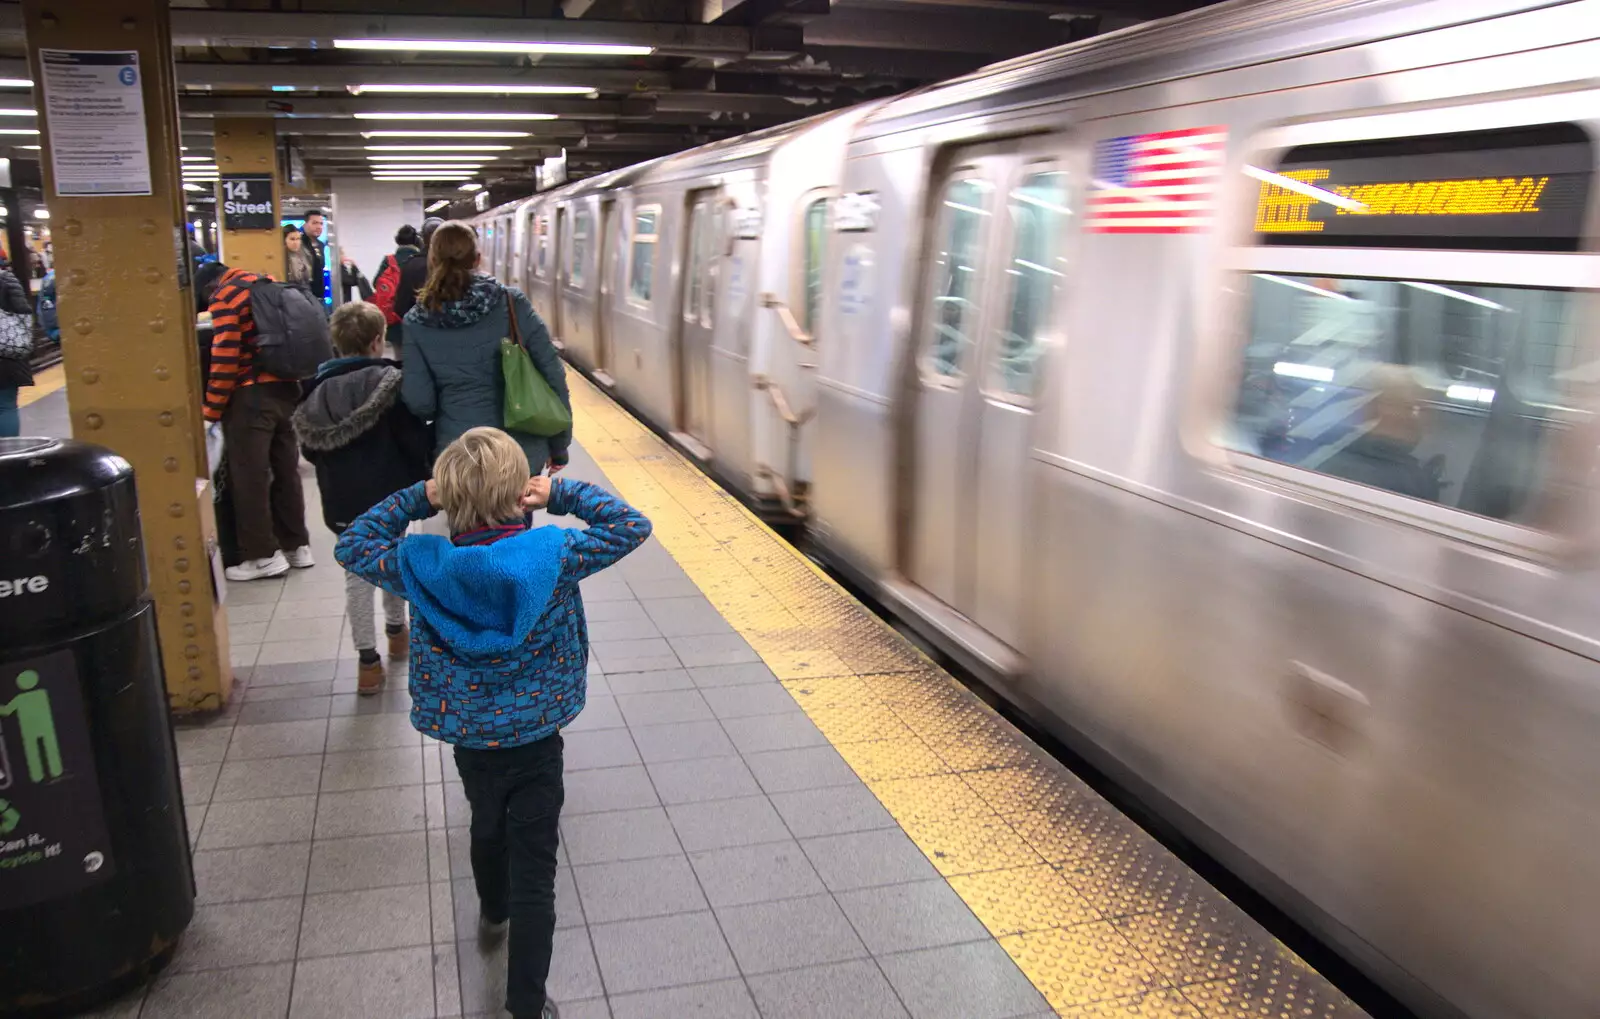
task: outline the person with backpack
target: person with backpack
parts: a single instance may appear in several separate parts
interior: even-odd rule
[[[417,302],[417,294],[428,278],[428,264],[427,255],[431,248],[431,241],[434,234],[444,221],[436,217],[428,217],[423,223],[420,233],[421,253],[424,257],[411,259],[403,265],[395,298],[395,311],[403,320]]]
[[[373,279],[371,302],[383,313],[386,324],[386,339],[397,359],[401,357],[403,337],[403,313],[396,308],[396,300],[405,266],[422,255],[422,240],[416,228],[408,224],[402,226],[395,235],[396,250],[385,258]]]
[[[282,575],[291,569],[314,566],[305,519],[304,497],[299,473],[300,455],[291,419],[301,396],[301,380],[310,377],[332,354],[327,321],[312,297],[303,289],[275,282],[268,277],[214,262],[202,266],[194,277],[199,300],[209,308],[214,335],[202,414],[210,427],[221,429],[225,444],[241,562],[224,570],[228,581],[244,582]]]

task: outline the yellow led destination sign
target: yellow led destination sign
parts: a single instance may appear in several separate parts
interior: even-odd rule
[[[1253,227],[1264,243],[1397,247],[1448,247],[1575,250],[1581,241],[1590,188],[1592,157],[1587,136],[1568,124],[1506,131],[1303,147],[1288,152],[1277,169],[1247,171],[1260,180]]]

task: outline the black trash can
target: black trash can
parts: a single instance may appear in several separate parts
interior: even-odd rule
[[[102,447],[67,440],[0,438],[0,1015],[61,1015],[112,996],[146,978],[167,962],[193,914],[194,888],[184,812],[131,466]]]

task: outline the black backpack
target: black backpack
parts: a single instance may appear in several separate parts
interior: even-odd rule
[[[319,365],[333,356],[327,319],[315,298],[304,288],[275,282],[265,278],[259,278],[249,285],[252,317],[256,328],[255,363],[267,372],[286,379],[298,380],[313,377]]]

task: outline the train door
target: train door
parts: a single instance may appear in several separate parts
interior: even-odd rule
[[[615,199],[603,196],[599,201],[599,241],[594,272],[598,284],[596,292],[596,316],[595,371],[600,374],[606,374],[611,366],[612,315],[613,311],[616,240],[616,228]]]
[[[1067,271],[1061,243],[1069,218],[1065,167],[1057,157],[1017,141],[963,151],[934,183],[933,229],[924,262],[912,415],[908,576],[916,584],[1014,649],[1022,648],[1022,620],[1026,618],[1026,552],[1030,529],[1027,466],[1032,445],[1033,399],[1038,365],[1047,343],[1048,318]]]
[[[716,190],[708,189],[690,193],[687,203],[688,212],[683,263],[681,309],[677,358],[680,429],[702,445],[710,446],[711,397],[710,370],[717,274],[721,241],[720,207]]]

